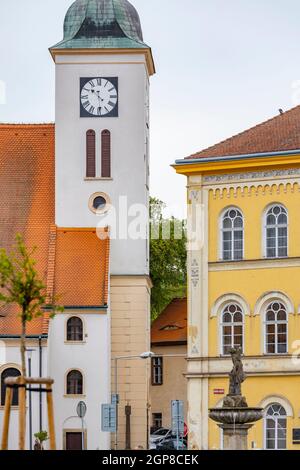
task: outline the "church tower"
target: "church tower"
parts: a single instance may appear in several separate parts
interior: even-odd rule
[[[150,349],[150,295],[148,230],[146,225],[144,233],[132,234],[128,229],[142,206],[147,213],[149,201],[149,79],[155,72],[151,50],[144,42],[139,16],[134,7],[126,0],[75,0],[66,14],[64,25],[64,39],[50,49],[56,68],[55,176],[55,222],[58,228],[83,230],[109,226],[111,233],[110,268],[110,285],[109,296],[111,341],[108,359],[121,358],[112,362],[112,375],[111,392],[116,391],[114,363],[118,362],[119,422],[119,449],[125,448],[125,405],[131,405],[131,446],[147,444],[147,431],[149,364],[145,361],[132,359],[126,360],[120,357],[137,356]]]

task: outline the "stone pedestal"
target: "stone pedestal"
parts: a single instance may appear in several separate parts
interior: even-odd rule
[[[233,425],[226,424],[222,425],[218,425],[223,429],[223,450],[248,450],[248,433],[249,429],[254,425],[250,424],[239,424]]]

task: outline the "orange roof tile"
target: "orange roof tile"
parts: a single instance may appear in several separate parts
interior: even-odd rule
[[[60,229],[57,232],[55,271],[55,294],[62,295],[62,300],[58,300],[65,306],[77,306],[80,299],[80,306],[103,306],[107,304],[108,300],[108,287],[107,276],[108,272],[109,240],[108,232],[106,239],[99,239],[95,229],[78,230]]]
[[[195,159],[207,157],[214,157],[229,156],[276,152],[300,149],[300,106],[296,107],[254,127],[215,145],[187,157],[187,159]]]
[[[62,232],[56,233],[54,210],[55,194],[54,184],[55,131],[54,124],[0,124],[0,247],[9,250],[14,242],[16,233],[22,233],[28,247],[36,246],[37,250],[35,254],[38,269],[47,286],[47,293],[50,298],[55,287],[57,293],[64,293],[60,289],[66,292],[66,298],[61,298],[61,304],[72,302],[73,306],[100,304],[107,301],[109,242],[99,241],[94,234],[73,232],[66,235]],[[0,335],[20,335],[21,327],[16,306],[10,306],[2,309],[1,314],[6,314],[5,318],[0,318]],[[28,324],[27,335],[39,335],[48,331],[48,318],[47,314],[42,318],[37,319]],[[72,247],[77,247],[77,252],[68,249],[67,238],[72,238]],[[76,256],[77,261],[82,258],[74,271],[75,263],[71,256]],[[79,276],[78,265],[81,270],[81,287],[75,273]],[[88,262],[89,256],[92,261],[92,267]],[[99,254],[99,264],[97,264],[97,254]],[[92,288],[88,290],[89,280]],[[75,284],[70,289],[71,281]],[[68,277],[64,278],[64,271]],[[95,282],[95,275],[99,276]]]
[[[46,276],[49,233],[49,227],[54,221],[54,124],[32,125],[16,125],[0,124],[0,218],[1,222],[0,237],[0,247],[9,250],[14,242],[15,236],[18,232],[23,235],[26,243],[29,247],[37,246],[38,250],[35,255],[37,266],[43,278]],[[17,310],[14,306],[5,309],[6,318],[0,318],[0,334],[20,334],[21,326],[17,316]],[[30,323],[27,330],[28,335],[41,334],[43,330],[42,325],[43,319],[39,318]]]
[[[187,344],[187,298],[181,299],[174,299],[153,323],[151,330],[151,345],[177,344]]]

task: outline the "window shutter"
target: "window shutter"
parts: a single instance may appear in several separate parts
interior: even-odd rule
[[[110,178],[111,176],[111,135],[110,131],[106,130],[105,130],[103,131],[102,132],[102,142],[101,163],[101,176],[104,178]]]
[[[96,177],[96,138],[95,131],[91,130],[88,130],[86,136],[86,176],[92,178]]]

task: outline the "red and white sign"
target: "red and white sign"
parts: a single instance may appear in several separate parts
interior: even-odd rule
[[[225,393],[225,389],[217,388],[215,389],[214,390],[214,395],[224,395]]]

